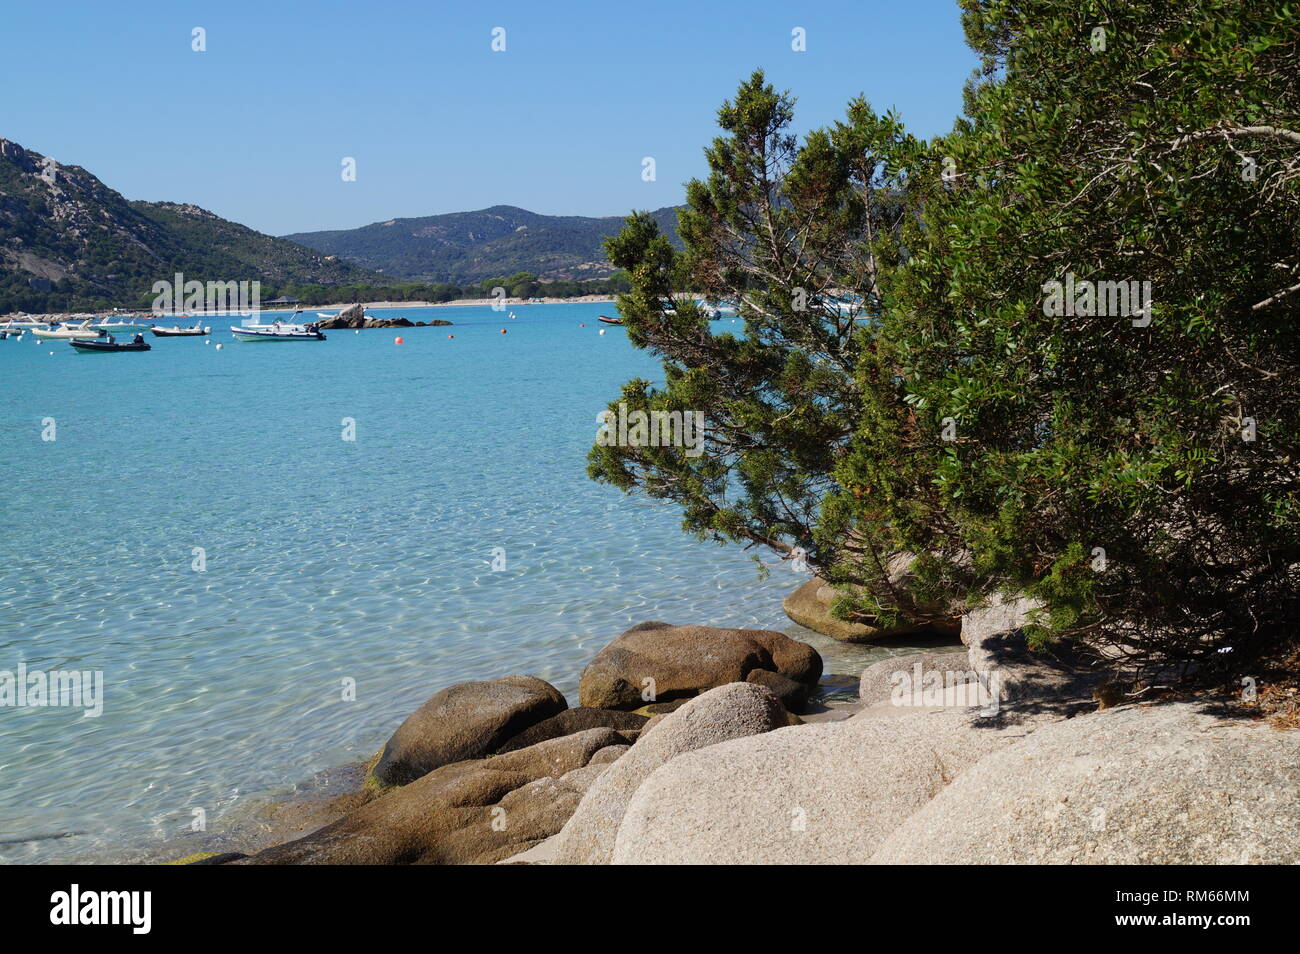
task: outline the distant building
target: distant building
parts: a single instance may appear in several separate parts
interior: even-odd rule
[[[262,304],[263,306],[270,305],[290,305],[295,306],[301,303],[299,299],[283,296],[263,303]]]

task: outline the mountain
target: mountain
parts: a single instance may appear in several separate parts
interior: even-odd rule
[[[605,277],[613,271],[603,252],[602,239],[622,229],[624,217],[548,216],[505,205],[476,211],[389,220],[354,229],[297,233],[284,237],[290,241],[358,263],[393,278],[427,281],[474,282],[528,271],[545,280],[579,280]],[[665,207],[652,213],[662,229],[681,247],[676,232],[676,207]]]
[[[269,287],[293,283],[329,285],[383,280],[371,272],[301,245],[260,233],[190,204],[130,202],[82,167],[64,165],[0,137],[0,314],[12,311],[47,312],[139,305],[149,299],[154,281],[171,281],[176,271],[195,281],[260,281]]]

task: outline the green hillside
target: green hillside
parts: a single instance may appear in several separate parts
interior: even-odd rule
[[[61,165],[6,139],[0,139],[0,312],[45,312],[139,306],[149,301],[152,284],[182,271],[188,281],[262,281],[265,289],[283,285],[311,284],[326,286],[382,280],[366,270],[305,247],[246,228],[190,204],[130,202],[81,167]]]
[[[467,283],[523,271],[534,273],[543,280],[582,280],[609,276],[614,270],[605,257],[601,241],[623,228],[623,216],[595,217],[542,215],[512,206],[496,206],[478,211],[389,220],[349,230],[296,233],[285,239],[352,261],[397,279]],[[676,245],[676,208],[668,207],[651,214]]]

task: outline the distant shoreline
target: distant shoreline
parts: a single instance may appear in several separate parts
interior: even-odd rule
[[[589,295],[566,298],[558,297],[546,297],[534,299],[512,298],[501,299],[491,298],[457,299],[445,302],[411,301],[376,301],[359,303],[366,309],[462,307],[471,306],[490,306],[499,303],[507,307],[521,307],[534,304],[601,303],[613,304],[615,299],[605,295]],[[341,310],[357,303],[335,303],[321,306],[303,306],[305,310]]]
[[[604,303],[615,304],[615,299],[605,295],[587,295],[568,298],[558,297],[546,297],[533,299],[513,298],[500,299],[490,298],[459,299],[443,302],[415,301],[374,301],[358,303],[335,303],[324,305],[300,305],[293,307],[260,307],[259,313],[338,311],[361,304],[364,309],[404,309],[491,306],[500,303],[505,309],[538,304]],[[119,309],[104,311],[87,311],[52,313],[14,313],[0,316],[0,323],[9,320],[63,321],[88,317],[100,320],[111,318],[152,314],[146,309],[136,310]],[[237,317],[243,313],[223,312],[216,313],[194,312],[192,317]],[[187,318],[192,315],[173,315],[151,316],[163,320]]]

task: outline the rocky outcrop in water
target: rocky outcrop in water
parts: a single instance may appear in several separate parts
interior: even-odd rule
[[[338,821],[306,837],[266,850],[236,864],[489,864],[521,852],[556,833],[573,812],[586,790],[626,749],[626,739],[612,729],[597,728],[542,742],[510,753],[445,765],[402,787],[386,793]]]
[[[321,319],[316,323],[322,329],[353,329],[396,328],[450,326],[452,322],[439,319],[426,322],[422,321],[413,322],[402,316],[390,318],[381,318],[367,317],[364,312],[364,305],[354,304],[345,308],[333,317]]]
[[[1095,675],[1060,658],[1029,652],[1022,635],[1032,604],[999,598],[964,619],[965,652],[922,653],[883,660],[861,674],[859,712],[844,720],[803,723],[789,715],[778,694],[798,701],[822,667],[812,648],[771,631],[641,624],[607,645],[583,674],[583,693],[633,705],[645,675],[683,695],[629,712],[622,708],[569,708],[551,685],[528,675],[460,684],[441,691],[403,723],[385,748],[374,776],[397,784],[348,795],[343,817],[308,835],[248,857],[226,854],[201,863],[272,864],[433,864],[1006,863],[1300,863],[1300,730],[1280,730],[1198,702],[1141,703],[1100,709],[1092,696]],[[894,694],[892,676],[987,672],[1007,674],[1012,691],[983,698]]]
[[[812,647],[772,630],[752,630],[673,625],[661,622],[646,622],[629,629],[602,649],[582,673],[579,692],[582,706],[634,710],[650,702],[665,702],[693,696],[726,683],[744,682],[755,669],[768,671],[810,688],[815,686],[822,673],[822,658]]]
[[[562,694],[548,683],[534,677],[516,675],[485,682],[466,682],[453,685],[435,694],[402,723],[384,747],[372,774],[385,785],[404,785],[443,765],[494,753],[514,736],[566,709],[567,703]]]
[[[783,603],[783,610],[791,620],[814,631],[845,642],[857,643],[878,641],[911,634],[932,632],[940,635],[955,636],[961,625],[956,617],[942,615],[938,607],[921,607],[927,614],[937,614],[933,622],[888,626],[880,626],[874,618],[843,620],[832,614],[832,608],[838,594],[835,587],[818,577],[813,577],[790,594]],[[910,569],[911,560],[902,560],[890,576],[900,584]]]

